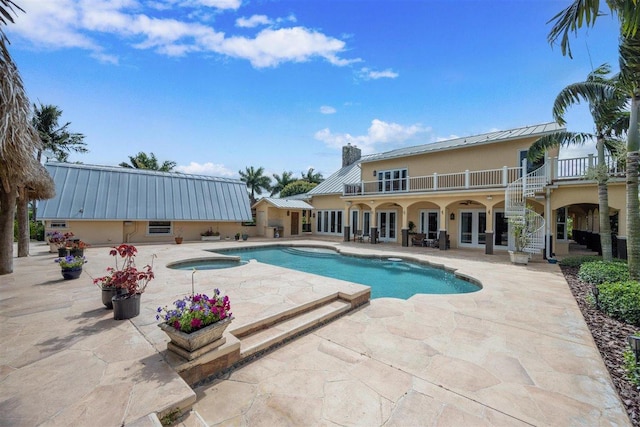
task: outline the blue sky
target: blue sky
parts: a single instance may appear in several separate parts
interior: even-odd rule
[[[71,130],[85,134],[90,153],[71,155],[70,161],[114,166],[140,151],[155,153],[160,161],[174,160],[182,172],[234,177],[247,166],[264,167],[267,174],[291,171],[297,176],[311,167],[326,177],[341,167],[341,146],[350,141],[366,154],[446,139],[552,121],[551,107],[557,93],[568,84],[583,80],[591,69],[607,61],[617,71],[617,19],[601,16],[593,29],[583,30],[572,41],[574,59],[562,56],[558,47],[552,49],[546,39],[550,26],[547,21],[571,2],[567,0],[379,1],[358,0],[16,0],[25,11],[7,28],[11,53],[19,67],[30,101],[56,105],[63,110],[62,122],[71,122]],[[569,130],[593,131],[586,107],[578,107],[567,114]],[[580,155],[592,149],[586,147],[563,155]]]

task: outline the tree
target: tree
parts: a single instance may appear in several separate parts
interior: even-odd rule
[[[30,123],[30,104],[26,96],[21,78],[17,68],[8,51],[9,42],[4,32],[4,26],[14,22],[12,15],[19,11],[25,12],[11,0],[0,0],[0,118],[0,186],[0,275],[8,274],[13,272],[13,228],[17,197],[21,193],[21,200],[25,197],[28,185],[41,177],[42,173],[38,168],[39,164],[35,161],[33,155],[40,147],[40,142],[36,131]]]
[[[314,173],[314,168],[309,168],[309,169],[306,173],[302,172],[301,173],[302,177],[301,179],[310,183],[314,183],[317,184],[321,183],[324,179],[321,173]]]
[[[603,64],[588,75],[587,79],[583,82],[575,83],[564,88],[557,96],[553,106],[553,117],[561,125],[565,125],[564,115],[568,107],[579,103],[583,100],[587,102],[595,125],[595,134],[567,132],[556,132],[540,138],[533,143],[529,150],[528,156],[531,161],[539,160],[549,148],[563,146],[580,144],[595,139],[597,148],[598,166],[594,174],[598,184],[599,217],[600,237],[603,259],[609,262],[612,258],[612,248],[607,185],[608,177],[608,170],[605,160],[605,150],[615,156],[620,152],[621,142],[614,137],[623,135],[627,127],[628,117],[624,112],[626,100],[615,87],[615,81],[607,78],[610,68],[607,64]]]
[[[68,129],[70,122],[65,123],[62,127],[58,123],[63,111],[56,106],[40,104],[40,107],[33,103],[34,113],[32,120],[32,124],[37,131],[40,138],[42,147],[37,152],[36,159],[40,162],[43,151],[51,151],[59,162],[66,162],[71,151],[82,153],[87,152],[86,143],[83,142],[84,138],[83,134],[71,132]]]
[[[292,195],[302,194],[306,193],[318,185],[317,183],[311,183],[305,180],[298,180],[289,184],[280,192],[280,196],[284,198],[285,197],[294,196]]]
[[[620,26],[620,41],[619,45],[620,73],[617,86],[630,100],[630,111],[629,126],[627,132],[627,156],[626,160],[627,188],[626,196],[627,214],[627,250],[629,271],[631,279],[640,281],[640,206],[638,180],[638,174],[640,158],[640,131],[638,121],[640,117],[640,33],[638,29],[640,25],[640,6],[636,0],[606,0],[612,14],[617,15]],[[588,27],[595,24],[597,18],[602,15],[599,10],[599,0],[575,0],[571,5],[554,16],[549,22],[555,22],[548,36],[548,40],[552,45],[560,38],[562,54],[572,56],[569,43],[569,33],[576,33],[584,24]]]
[[[134,156],[129,156],[130,163],[123,162],[118,165],[121,167],[128,168],[145,169],[158,171],[165,172],[170,172],[176,167],[177,163],[173,161],[165,161],[160,165],[154,153],[152,151],[149,156],[145,152],[140,152]]]
[[[281,176],[277,174],[272,175],[276,183],[276,184],[272,186],[270,195],[273,196],[279,193],[289,184],[297,180],[293,176],[293,172],[289,171],[284,171]]]
[[[269,191],[271,187],[271,181],[269,177],[264,175],[264,168],[260,166],[257,170],[252,166],[250,167],[246,167],[244,172],[239,170],[241,181],[245,182],[250,193],[250,198],[252,206],[256,201],[255,194],[261,195],[263,190]]]

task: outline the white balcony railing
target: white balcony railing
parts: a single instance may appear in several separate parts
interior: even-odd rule
[[[438,192],[471,189],[502,189],[522,176],[520,167],[504,167],[497,169],[480,170],[472,171],[468,170],[460,172],[427,175],[382,181],[364,181],[357,183],[345,184],[343,192],[344,196],[360,196],[377,194],[398,193]],[[536,186],[543,185],[550,181],[573,179],[584,179],[587,170],[597,164],[597,157],[591,155],[586,157],[567,159],[547,159],[547,164],[551,165],[543,175],[531,177],[541,182],[536,182]],[[624,160],[620,160],[607,156],[605,160],[609,173],[614,176],[619,176],[625,173],[625,167]]]

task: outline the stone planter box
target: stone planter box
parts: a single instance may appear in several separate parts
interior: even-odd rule
[[[511,262],[518,265],[527,265],[529,260],[529,254],[524,252],[519,252],[509,251],[510,257]]]
[[[204,241],[218,241],[221,239],[220,236],[201,236],[201,240]]]
[[[186,333],[178,330],[166,323],[157,324],[169,337],[171,341],[167,345],[167,349],[174,352],[188,360],[192,360],[223,345],[227,341],[222,336],[225,330],[234,318],[229,317],[225,319],[210,325],[191,333]]]

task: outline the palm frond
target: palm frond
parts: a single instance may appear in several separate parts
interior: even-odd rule
[[[580,133],[563,131],[559,131],[539,138],[529,148],[527,157],[530,161],[534,162],[542,159],[546,151],[557,147],[573,145],[582,145],[595,139],[594,135],[587,133]]]
[[[569,6],[557,14],[551,19],[547,23],[553,22],[553,26],[547,37],[549,43],[553,46],[557,41],[559,37],[562,55],[567,55],[572,58],[572,54],[569,42],[569,33],[576,33],[578,29],[585,25],[589,27],[593,26],[598,16],[602,15],[599,11],[599,0],[577,0]]]

